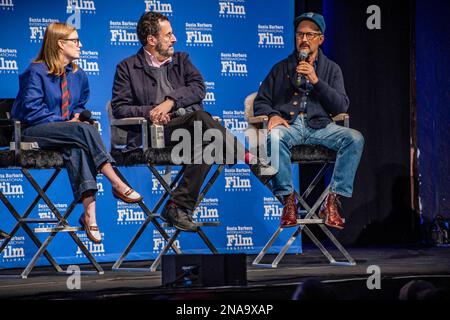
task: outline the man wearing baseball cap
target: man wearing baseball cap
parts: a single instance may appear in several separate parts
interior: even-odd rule
[[[319,216],[325,219],[325,224],[341,230],[344,226],[339,210],[339,196],[352,197],[354,179],[364,146],[364,139],[359,131],[334,124],[331,117],[347,112],[349,101],[345,91],[342,72],[339,66],[324,55],[320,47],[324,41],[326,25],[323,16],[309,11],[294,19],[295,41],[295,49],[293,53],[275,65],[260,86],[254,105],[255,116],[265,115],[269,116],[268,131],[268,149],[270,153],[272,143],[279,146],[279,159],[278,172],[272,181],[274,194],[284,199],[284,206],[280,223],[284,228],[297,225],[297,208],[292,179],[291,162],[291,148],[298,145],[320,145],[336,151],[337,155],[329,193],[320,209]]]

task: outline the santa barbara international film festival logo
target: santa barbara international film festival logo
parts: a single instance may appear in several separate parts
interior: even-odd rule
[[[251,183],[251,178],[250,180],[251,172],[248,167],[240,168],[236,166],[232,168],[225,168],[224,171],[225,188],[223,189],[227,192],[242,192],[244,191],[249,192],[252,190]]]
[[[220,0],[218,1],[219,13],[219,17],[224,18],[246,18],[246,15],[245,0],[231,0],[223,1],[225,0]]]
[[[48,207],[48,205],[44,203],[39,203],[37,207],[37,212],[39,219],[49,219],[56,220],[56,217],[52,210]],[[68,204],[66,203],[54,203],[55,208],[56,208],[61,215],[64,215],[68,208]],[[55,226],[55,224],[53,223],[39,223],[37,228],[50,228]]]
[[[203,198],[198,207],[195,210],[193,214],[193,219],[197,222],[217,222],[219,219],[219,199],[217,198]]]
[[[248,75],[247,64],[247,53],[226,53],[220,52],[221,72],[221,76],[235,76],[239,77]]]
[[[25,237],[23,236],[14,236],[12,238],[8,244],[0,254],[3,262],[14,262],[21,261],[25,260]]]
[[[248,123],[245,119],[245,113],[244,111],[236,110],[223,110],[222,116],[223,126],[234,134],[240,134],[245,132],[245,131],[248,127]]]
[[[133,204],[126,203],[122,201],[118,200],[116,204],[117,210],[117,225],[127,225],[140,224],[145,221],[145,214],[139,205],[135,203]]]
[[[80,58],[75,61],[75,63],[89,75],[93,75],[97,76],[100,75],[99,60],[99,55],[97,51],[85,50],[81,50],[80,54]]]
[[[276,25],[264,25],[258,24],[258,48],[284,48],[285,43],[284,38],[284,26]]]
[[[249,250],[254,249],[253,234],[253,226],[227,226],[226,231],[227,242],[226,245],[227,250]]]
[[[145,12],[149,12],[149,11],[153,12],[157,12],[169,17],[173,15],[173,12],[172,3],[168,1],[152,0],[144,0],[145,6]]]
[[[215,91],[215,82],[209,81],[205,81],[206,91],[205,97],[203,101],[204,104],[207,105],[214,105],[216,104]]]
[[[212,33],[213,29],[213,25],[209,23],[203,23],[195,22],[197,23],[185,22],[186,42],[186,46],[211,47],[214,45]]]
[[[273,197],[264,197],[263,200],[264,215],[263,219],[266,220],[279,220],[282,214],[283,208],[277,198]]]
[[[46,28],[50,23],[59,21],[58,19],[46,18],[41,18],[29,17],[30,40],[31,43],[41,43],[43,39]]]
[[[15,49],[4,48],[0,48],[0,74],[18,74],[17,52],[17,50]]]
[[[140,45],[138,37],[136,32],[137,22],[129,21],[109,21],[109,27],[111,35],[111,40],[110,38],[111,45],[124,46],[136,46]]]
[[[24,182],[24,177],[22,173],[0,173],[0,191],[8,198],[24,198],[24,190],[23,186]]]
[[[153,230],[153,253],[160,253],[164,247],[167,243],[167,242],[159,232],[158,230]],[[176,229],[175,228],[171,228],[169,229],[165,229],[165,231],[169,237],[172,237],[176,231]],[[173,242],[174,246],[181,250],[180,243],[178,239]],[[173,254],[173,250],[171,247],[169,251],[169,252]]]
[[[14,5],[13,0],[0,0],[0,8],[3,10],[9,10],[13,11],[14,9]]]
[[[67,0],[67,13],[71,13],[75,10],[79,10],[81,13],[94,14],[96,13],[95,2],[92,0]]]
[[[168,185],[169,184],[170,184],[179,172],[179,169],[172,169],[172,167],[167,167],[167,169],[162,169],[157,169],[158,172]],[[152,175],[151,184],[151,194],[161,194],[165,192],[165,190],[163,186],[159,181],[154,175]],[[167,171],[168,168],[171,171]],[[177,183],[174,187],[176,187]]]
[[[76,232],[77,235],[84,245],[92,255],[97,257],[101,256],[105,256],[105,251],[104,242],[100,243],[97,244],[88,239],[86,233],[84,232]],[[81,249],[77,246],[76,257],[80,258],[85,256]],[[103,240],[105,239],[105,235],[102,231],[101,234]]]

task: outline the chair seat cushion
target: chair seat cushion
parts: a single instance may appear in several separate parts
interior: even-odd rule
[[[7,168],[13,166],[14,166],[14,154],[12,151],[6,150],[0,150],[0,168]]]
[[[111,151],[111,155],[115,160],[117,166],[123,166],[144,165],[148,164],[157,165],[169,165],[173,164],[171,161],[171,148],[163,148],[161,149],[149,149],[144,153],[142,149],[137,149],[124,153],[116,149]]]
[[[14,157],[14,152],[9,150],[0,151],[0,168],[16,167],[20,167],[32,169],[41,169],[56,168],[60,168],[64,167],[63,156],[61,152],[52,150],[22,150],[19,158],[16,164]]]
[[[322,146],[308,145],[301,145],[291,148],[291,161],[297,163],[311,163],[330,162],[334,162],[336,158],[336,151],[327,148]]]
[[[115,160],[117,166],[127,166],[151,164],[156,165],[172,165],[171,156],[171,148],[154,149],[150,148],[144,154],[142,149],[136,149],[132,151],[124,153],[119,150],[112,150],[111,154]],[[311,163],[330,162],[334,162],[336,158],[336,152],[323,146],[305,145],[300,145],[291,149],[291,161],[297,163]]]
[[[118,166],[131,166],[136,165],[147,164],[143,155],[142,149],[137,149],[129,152],[123,153],[120,151],[122,150],[112,149],[110,153],[113,158],[116,162],[115,165]]]
[[[172,148],[164,148],[160,149],[148,149],[146,153],[146,158],[149,163],[157,165],[169,165],[173,164],[173,163],[171,159],[171,154]]]

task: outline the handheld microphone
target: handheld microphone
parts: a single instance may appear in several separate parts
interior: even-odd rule
[[[92,118],[92,112],[89,110],[83,110],[79,115],[79,121],[83,122],[87,122],[93,125],[94,121]]]
[[[298,58],[299,62],[305,61],[308,58],[309,54],[309,50],[300,50],[302,51],[298,52]],[[296,82],[297,86],[300,86],[301,82],[302,74],[298,73],[297,76]]]
[[[184,108],[180,108],[178,109],[174,112],[168,114],[171,119],[183,116],[186,114],[186,110]]]

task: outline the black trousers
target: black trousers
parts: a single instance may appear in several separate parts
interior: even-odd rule
[[[200,123],[203,134],[207,129],[216,129],[221,133],[223,144],[220,146],[222,150],[221,156],[223,160],[231,158],[232,162],[218,162],[221,163],[235,164],[238,160],[244,160],[242,156],[246,153],[244,147],[236,138],[236,137],[218,122],[213,119],[210,114],[202,110],[189,113],[181,117],[172,119],[165,127],[165,140],[166,146],[175,146],[179,141],[171,141],[172,134],[178,129],[183,129],[187,130],[192,138],[191,151],[190,159],[192,164],[186,164],[184,175],[179,184],[172,194],[171,200],[178,205],[188,209],[193,210],[198,198],[202,186],[212,166],[208,164],[195,164],[199,161],[194,162],[199,155],[195,151],[202,151],[204,147],[211,143],[207,141],[202,141],[202,146],[194,145],[195,130],[199,128]]]

